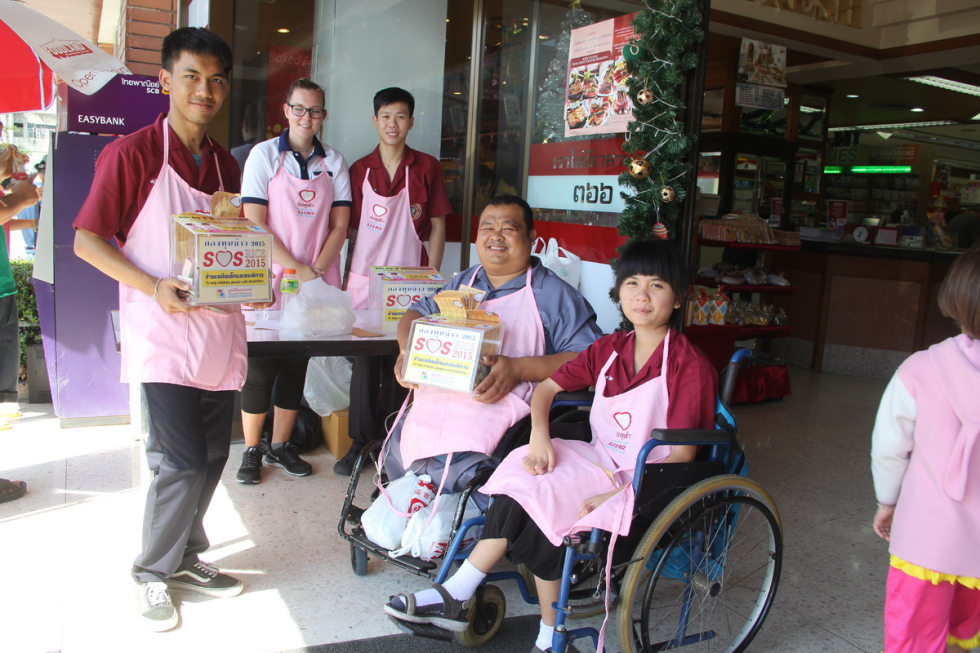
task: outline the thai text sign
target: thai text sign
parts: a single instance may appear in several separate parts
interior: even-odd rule
[[[608,212],[621,212],[625,207],[620,193],[627,191],[619,183],[618,178],[631,158],[622,151],[622,140],[618,138],[606,138],[596,140],[537,144],[531,145],[528,185],[528,201],[531,207],[553,209]]]

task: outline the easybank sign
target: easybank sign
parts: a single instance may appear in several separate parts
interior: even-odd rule
[[[610,212],[622,212],[625,207],[621,194],[627,190],[619,184],[618,178],[631,158],[622,151],[622,138],[604,138],[595,140],[537,144],[531,146],[529,169],[527,202],[534,208]]]

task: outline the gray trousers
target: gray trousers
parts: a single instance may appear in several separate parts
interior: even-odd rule
[[[16,402],[18,398],[18,385],[20,370],[20,348],[17,299],[15,294],[0,298],[0,402]]]
[[[135,560],[132,573],[137,582],[164,581],[180,567],[198,562],[198,555],[210,546],[203,527],[203,520],[228,458],[234,409],[234,391],[209,391],[178,385],[146,382],[143,386],[149,420],[149,434],[146,446],[147,462],[153,476],[147,495],[142,532],[142,550]]]

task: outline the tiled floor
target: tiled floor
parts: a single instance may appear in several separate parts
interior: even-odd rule
[[[0,433],[0,476],[28,481],[28,496],[0,506],[3,591],[0,596],[0,651],[13,653],[147,651],[204,651],[267,652],[397,633],[379,607],[392,592],[421,587],[421,580],[372,560],[368,576],[355,577],[350,570],[348,548],[335,531],[347,481],[332,474],[333,457],[323,448],[308,457],[317,473],[298,480],[268,467],[261,485],[245,487],[233,482],[243,445],[236,443],[206,523],[214,546],[207,557],[244,578],[247,588],[241,596],[227,600],[181,597],[181,627],[164,635],[144,632],[135,615],[129,566],[139,544],[139,527],[143,501],[144,461],[131,426],[60,429],[48,406],[22,405],[25,415],[12,430]],[[888,551],[869,528],[874,506],[869,467],[869,435],[884,381],[792,371],[793,395],[780,402],[738,407],[742,436],[754,477],[770,491],[781,511],[785,541],[783,575],[773,610],[751,651],[880,651],[881,606]],[[507,588],[510,615],[534,613]],[[514,642],[514,651],[528,650],[531,642]],[[432,651],[450,650],[435,642]]]

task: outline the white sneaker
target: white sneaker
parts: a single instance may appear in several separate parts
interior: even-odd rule
[[[163,632],[174,628],[178,622],[178,613],[171,600],[166,583],[162,582],[149,582],[137,584],[138,604],[138,609],[142,618],[149,629],[154,632]]]

